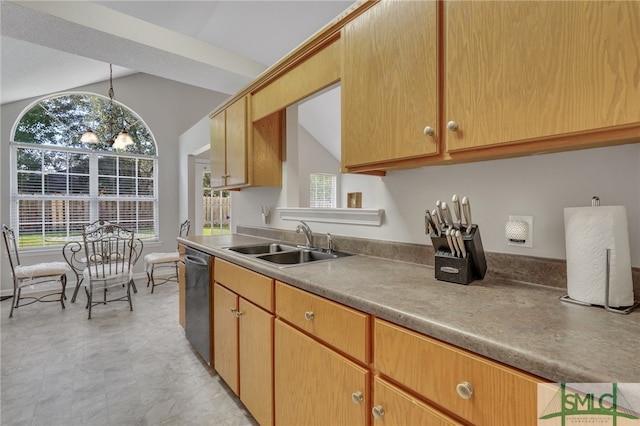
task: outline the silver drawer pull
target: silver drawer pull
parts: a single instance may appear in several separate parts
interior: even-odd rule
[[[351,397],[352,401],[356,404],[360,404],[363,400],[363,395],[361,391],[355,391],[357,392],[353,392]]]
[[[465,381],[460,383],[456,386],[456,390],[459,396],[464,399],[467,400],[471,398],[473,394],[473,388],[471,384]]]
[[[312,311],[306,311],[304,314],[306,320],[313,320],[314,318],[314,312]]]
[[[382,419],[385,413],[383,408],[381,405],[377,405],[372,408],[372,415],[377,419]]]

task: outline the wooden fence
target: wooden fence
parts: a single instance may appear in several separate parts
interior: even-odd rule
[[[230,197],[221,197],[217,196],[213,197],[204,197],[203,199],[203,224],[210,227],[223,225],[224,226],[228,226],[230,217]]]

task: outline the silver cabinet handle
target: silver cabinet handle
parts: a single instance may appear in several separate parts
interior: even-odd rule
[[[434,128],[430,126],[426,126],[423,131],[423,133],[427,136],[433,136],[435,132]]]
[[[244,315],[244,312],[240,311],[236,311],[235,314],[236,317],[239,318],[243,315]]]
[[[313,320],[314,318],[314,312],[312,311],[306,311],[304,314],[306,320]]]
[[[230,308],[230,312],[234,314],[238,311],[234,308]]]
[[[377,419],[382,419],[384,415],[384,410],[382,406],[381,405],[377,405],[372,408],[372,415]]]
[[[447,129],[451,131],[455,131],[458,130],[458,126],[457,122],[453,121],[449,121],[447,124]]]
[[[355,391],[357,392],[353,392],[351,397],[352,401],[356,404],[360,404],[363,400],[364,399],[363,395],[361,391]]]
[[[471,384],[465,381],[460,383],[456,386],[456,390],[459,396],[464,399],[467,400],[471,398],[473,394],[473,388]]]

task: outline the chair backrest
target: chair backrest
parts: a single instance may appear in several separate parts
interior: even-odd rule
[[[2,227],[3,237],[9,260],[10,265],[13,275],[15,267],[20,265],[18,250],[16,239],[14,231],[3,224]]]
[[[134,243],[134,232],[120,226],[106,222],[101,223],[103,224],[98,223],[88,226],[83,234],[83,238],[85,250],[86,264],[91,278],[104,278],[125,273],[129,273],[133,265],[139,256],[141,250],[138,246],[137,241]]]
[[[187,237],[190,229],[190,220],[188,219],[181,224],[179,234],[180,237]]]

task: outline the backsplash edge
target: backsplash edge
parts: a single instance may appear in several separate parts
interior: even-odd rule
[[[556,259],[491,252],[485,252],[487,264],[487,275],[511,281],[516,281],[559,288],[566,288],[566,261],[562,259]],[[434,251],[432,246],[409,243],[368,239],[336,235],[332,235],[333,243],[336,250],[405,262],[434,266]],[[304,237],[294,231],[242,225],[238,225],[236,229],[237,233],[274,239],[281,241],[304,244]],[[634,298],[640,301],[640,268],[632,267],[632,275]],[[314,234],[314,239],[319,247],[326,247],[326,234]]]

